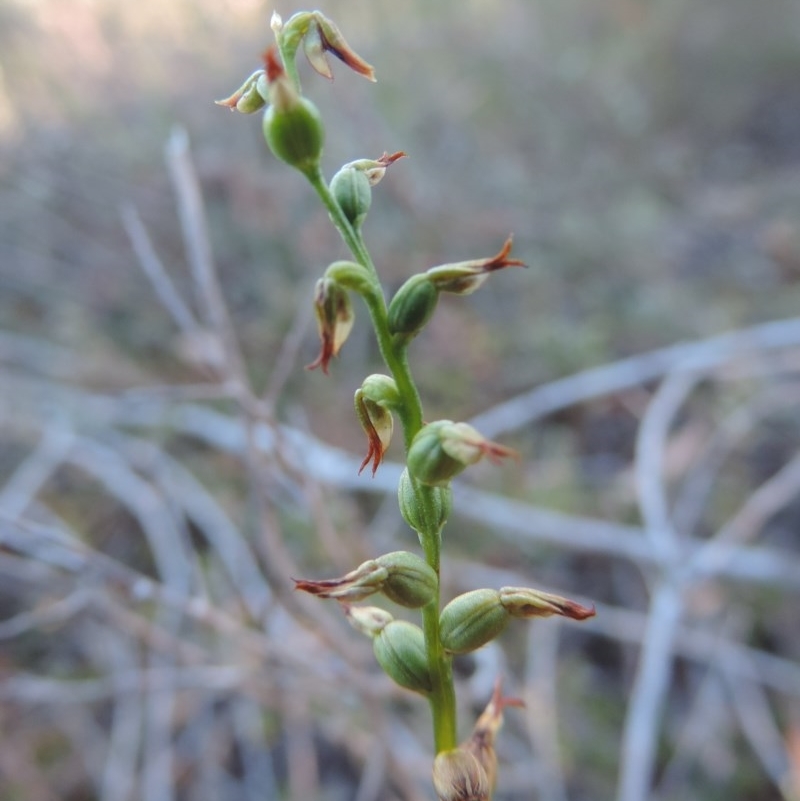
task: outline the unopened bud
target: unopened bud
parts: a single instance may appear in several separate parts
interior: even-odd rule
[[[417,434],[411,444],[407,458],[408,469],[412,476],[423,483],[435,486],[443,486],[470,465],[475,463],[485,456],[496,464],[502,458],[517,455],[514,451],[484,438],[471,425],[444,420],[439,420],[424,426]]]
[[[431,318],[435,310],[438,299],[438,292],[426,274],[418,274],[413,276],[404,283],[394,295],[388,307],[388,325],[390,333],[410,339],[418,334]]]
[[[399,406],[400,398],[394,379],[377,373],[367,377],[355,394],[354,401],[356,413],[368,440],[368,451],[359,469],[359,473],[371,462],[374,475],[391,441],[393,430],[393,418],[390,410]]]
[[[320,354],[316,360],[307,366],[307,370],[322,367],[323,372],[327,374],[330,360],[337,355],[352,329],[355,317],[348,293],[342,286],[332,279],[324,277],[317,282],[315,290],[314,306],[321,346]]]
[[[526,266],[522,261],[508,258],[513,243],[510,236],[504,244],[503,248],[493,257],[438,266],[430,269],[426,273],[436,288],[440,291],[462,295],[470,294],[479,288],[487,279],[492,272],[511,266]]]
[[[319,112],[314,104],[300,94],[286,74],[272,47],[265,55],[265,60],[270,104],[263,117],[263,130],[266,142],[275,156],[310,177],[318,170],[324,142],[324,127]]]
[[[402,471],[398,487],[398,498],[401,514],[408,525],[417,532],[425,532],[440,531],[447,520],[452,509],[452,492],[449,486],[433,487],[426,487],[430,501],[430,508],[422,503],[407,468]]]
[[[385,625],[373,639],[373,649],[377,660],[385,672],[401,687],[425,694],[431,691],[432,684],[428,666],[423,632],[419,627],[405,621],[393,620]]]
[[[420,608],[435,599],[438,586],[438,579],[435,571],[420,557],[406,551],[398,551],[381,556],[376,561],[388,574],[381,588],[384,595],[395,603],[408,608]]]
[[[367,177],[363,171],[347,167],[344,167],[336,173],[331,181],[330,189],[345,216],[355,229],[359,229],[369,210],[371,203],[371,187]]]
[[[435,598],[438,581],[435,571],[420,557],[408,552],[399,551],[383,555],[375,559],[364,562],[359,567],[340,578],[327,580],[295,580],[295,588],[325,599],[333,599],[348,603],[360,601],[380,591],[392,601],[408,608],[420,608]]]
[[[476,650],[491,641],[503,631],[511,620],[511,616],[500,602],[500,594],[497,590],[479,589],[458,596],[445,606],[440,615],[440,640],[445,650],[453,654],[462,654]]]
[[[360,159],[343,165],[342,170],[353,169],[364,173],[371,187],[377,185],[385,175],[387,168],[396,161],[408,155],[401,150],[391,154],[385,152],[377,159]]]
[[[433,768],[433,783],[439,801],[488,801],[491,797],[491,785],[484,769],[474,755],[462,747],[441,752],[435,758]]]
[[[345,164],[334,176],[330,184],[331,191],[348,220],[356,229],[360,228],[371,206],[371,188],[381,181],[388,166],[406,155],[403,151],[391,154],[385,153],[378,159],[362,159]]]

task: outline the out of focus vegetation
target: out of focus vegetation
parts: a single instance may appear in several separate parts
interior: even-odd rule
[[[677,2],[491,2],[342,3],[334,10],[342,25],[379,66],[379,86],[363,86],[342,75],[330,88],[309,77],[307,88],[329,119],[329,165],[387,149],[405,149],[410,156],[376,205],[368,233],[387,274],[397,279],[438,262],[491,251],[510,230],[533,270],[494,284],[468,305],[453,302],[417,350],[428,366],[430,388],[449,409],[454,394],[466,413],[514,391],[615,357],[791,313],[797,308],[799,267],[797,170],[800,163],[800,52],[797,5],[792,0]],[[177,266],[181,257],[174,206],[161,160],[162,145],[174,124],[188,128],[211,212],[215,250],[236,317],[256,365],[284,334],[299,291],[338,245],[306,191],[269,160],[257,124],[238,124],[210,104],[252,67],[268,38],[268,10],[256,2],[197,3],[27,2],[4,0],[0,28],[2,60],[2,320],[5,327],[76,345],[91,359],[94,348],[121,350],[142,367],[169,370],[169,327],[136,268],[119,222],[119,204],[136,202],[164,259]],[[464,329],[471,330],[469,350],[458,346]],[[448,381],[435,382],[444,362]],[[298,245],[297,226],[308,226]]]
[[[390,285],[438,263],[494,254],[510,231],[529,270],[500,275],[472,298],[447,300],[413,350],[428,417],[466,418],[531,387],[630,355],[796,314],[800,303],[800,4],[793,0],[368,0],[319,1],[378,72],[375,86],[340,72],[332,86],[304,71],[305,90],[324,111],[329,172],[346,161],[401,149],[409,153],[380,187],[364,232]],[[312,282],[343,250],[307,187],[269,157],[256,119],[235,118],[211,102],[230,93],[253,68],[269,37],[269,9],[254,0],[0,0],[0,363],[7,376],[30,368],[38,342],[65,347],[60,377],[65,384],[110,394],[138,387],[197,382],[180,339],[138,267],[119,215],[124,203],[134,204],[178,287],[190,298],[193,292],[162,148],[176,124],[187,130],[204,193],[217,266],[255,385],[262,389],[283,341],[309,301]],[[508,439],[523,452],[525,468],[480,473],[480,484],[557,512],[639,524],[630,469],[637,426],[652,385],[620,397],[573,407]],[[611,798],[618,762],[617,742],[636,651],[607,638],[588,640],[570,631],[562,665],[564,768],[571,799]],[[105,798],[88,777],[97,765],[77,749],[68,723],[55,732],[40,705],[31,712],[10,693],[0,700],[0,801]],[[490,526],[465,525],[447,546],[487,567],[516,570],[604,603],[641,608],[647,581],[628,565],[542,546],[521,566],[512,543],[494,541]],[[363,447],[350,399],[374,353],[366,330],[358,327],[328,380],[300,369],[317,354],[311,327],[280,402],[279,417],[303,425],[324,441],[356,453]],[[697,528],[701,535],[715,531],[754,489],[798,450],[800,426],[791,406],[740,445],[739,459],[725,468]],[[45,488],[51,506],[96,546],[148,573],[153,565],[126,538],[136,525],[115,503],[98,500],[97,488],[68,471]],[[783,799],[740,736],[731,733],[703,765],[669,773],[663,789],[695,787],[695,799]],[[794,662],[800,655],[797,597],[750,587],[734,629],[743,641]],[[0,680],[26,672],[80,679],[81,666],[65,633],[0,641]],[[244,494],[226,459],[180,441],[168,443],[232,514],[243,514]],[[696,419],[670,457],[674,477],[689,463],[694,435],[702,439],[752,386],[727,394],[712,386],[685,412]],[[10,477],[31,444],[30,431],[15,427],[11,391],[0,382],[0,480]],[[295,557],[306,570],[320,569],[313,521],[289,503],[278,512]],[[372,556],[362,531],[378,513],[374,499],[335,500],[329,526],[347,531]],[[360,765],[337,769],[336,726],[319,733],[321,776],[339,776],[343,794],[319,798],[352,798]],[[795,496],[769,531],[770,540],[797,556],[800,503]],[[671,705],[689,707],[701,681],[681,662]],[[21,612],[27,590],[0,587],[0,620]],[[786,731],[800,732],[800,698],[777,714]],[[269,748],[286,749],[279,716],[263,724]],[[680,717],[668,717],[660,769],[665,769]],[[509,780],[506,798],[528,798],[521,767]],[[526,656],[509,641],[508,661],[519,674]],[[713,586],[697,606],[714,609],[720,597]],[[528,753],[520,748],[502,758],[523,766]],[[99,710],[90,730],[99,738],[107,723]],[[375,798],[416,797],[394,786]],[[235,775],[239,752],[219,755]],[[278,8],[285,17],[305,5],[289,1]],[[176,775],[177,798],[195,798]],[[186,773],[196,769],[183,742]]]

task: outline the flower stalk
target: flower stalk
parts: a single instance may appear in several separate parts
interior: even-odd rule
[[[440,799],[490,799],[496,774],[495,737],[502,722],[502,708],[519,704],[501,696],[499,686],[468,741],[459,746],[452,655],[476,649],[500,634],[512,618],[546,617],[555,613],[582,620],[595,612],[566,599],[527,588],[482,589],[461,595],[442,608],[440,575],[443,530],[452,506],[451,480],[483,457],[494,463],[517,454],[505,446],[487,440],[468,424],[444,419],[425,423],[421,398],[409,362],[409,346],[434,315],[441,292],[466,296],[479,289],[496,271],[525,264],[511,255],[511,236],[494,256],[440,265],[410,277],[388,302],[377,270],[363,236],[363,226],[372,204],[372,191],[391,165],[405,155],[402,151],[347,163],[328,182],[323,175],[322,158],[325,131],[317,108],[303,94],[295,58],[301,47],[312,68],[325,78],[333,78],[328,53],[362,76],[374,82],[374,69],[351,48],[335,24],[318,11],[296,13],[286,23],[275,13],[271,25],[277,44],[266,53],[264,69],[253,72],[231,96],[218,103],[243,114],[264,109],[263,127],[266,143],[277,158],[305,175],[354,260],[332,262],[316,285],[314,304],[321,346],[319,357],[308,367],[321,367],[325,375],[346,341],[356,319],[351,295],[358,295],[366,307],[387,374],[370,374],[355,393],[355,412],[367,437],[367,454],[361,466],[375,473],[391,443],[397,417],[407,460],[397,493],[401,514],[420,542],[422,557],[402,550],[368,560],[338,579],[296,579],[296,589],[339,602],[353,627],[372,640],[375,657],[386,674],[399,685],[426,696],[431,709],[435,752],[434,785]],[[397,619],[379,607],[353,605],[375,594],[421,614],[421,626]]]

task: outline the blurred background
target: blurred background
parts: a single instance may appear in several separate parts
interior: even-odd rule
[[[493,255],[512,232],[515,254],[531,268],[500,273],[472,298],[446,298],[410,353],[428,418],[468,419],[522,453],[522,464],[471,470],[458,489],[456,515],[445,532],[446,597],[480,586],[533,585],[597,604],[597,619],[577,626],[547,621],[517,628],[458,666],[464,737],[500,672],[527,711],[511,710],[500,740],[499,800],[800,799],[800,457],[800,5],[794,0],[439,0],[340,0],[318,4],[377,71],[374,86],[335,63],[332,84],[300,65],[304,88],[325,116],[327,174],[349,160],[405,150],[376,191],[364,233],[388,290],[435,264]],[[352,409],[352,392],[380,364],[363,312],[330,377],[302,370],[318,353],[310,302],[315,279],[345,251],[306,184],[267,153],[258,121],[215,106],[259,66],[273,9],[255,0],[0,0],[0,800],[428,799],[431,742],[425,702],[393,689],[336,609],[292,595],[290,576],[332,577],[381,552],[417,546],[394,508],[399,445],[374,480],[355,474],[365,445]],[[203,286],[208,241],[219,285]],[[287,1],[278,8],[284,19],[305,6]]]

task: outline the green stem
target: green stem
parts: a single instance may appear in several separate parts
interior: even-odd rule
[[[428,657],[428,664],[432,682],[432,690],[428,697],[433,721],[434,741],[436,754],[457,747],[456,719],[456,709],[455,696],[450,659],[444,653],[439,640],[439,603],[433,603],[423,608],[423,629]]]
[[[286,37],[279,34],[276,38],[282,64],[286,73],[289,77],[298,93],[301,92],[301,85],[294,55],[296,51],[296,43],[293,51],[287,47]]]
[[[372,277],[372,288],[363,294],[372,322],[381,355],[397,386],[402,402],[398,411],[403,430],[406,451],[423,424],[421,400],[408,363],[406,342],[397,341],[389,331],[386,305],[378,275],[360,232],[353,227],[342,211],[324,179],[321,170],[317,168],[306,175],[326,208],[334,225],[354,257]],[[435,746],[437,753],[457,746],[457,726],[455,692],[453,682],[451,660],[441,645],[439,630],[440,596],[437,589],[436,598],[422,609],[423,627],[428,665],[432,681],[432,690],[428,697],[432,714]],[[420,509],[425,531],[418,532],[427,562],[439,577],[440,559],[440,522],[437,518],[433,496],[433,489],[414,481],[415,493]]]
[[[403,428],[406,450],[423,423],[421,400],[408,365],[406,345],[395,342],[388,328],[386,306],[377,272],[360,233],[353,228],[333,196],[319,169],[306,176],[328,211],[332,221],[355,258],[368,272],[373,279],[374,291],[363,296],[371,317],[381,355],[396,382],[403,403],[398,413]]]
[[[424,636],[429,670],[432,681],[432,689],[429,700],[433,721],[435,749],[437,753],[455,748],[457,744],[457,713],[451,659],[445,652],[441,642],[439,627],[440,607],[440,593],[438,584],[436,598],[422,609]],[[420,504],[424,526],[428,530],[418,532],[426,560],[439,577],[441,544],[440,530],[435,517],[432,489],[413,480],[417,500]]]

